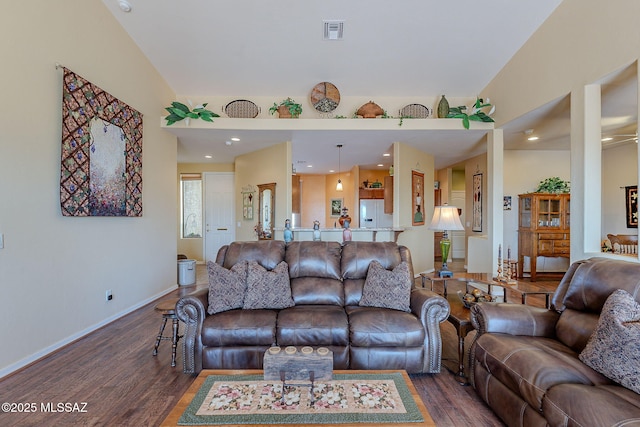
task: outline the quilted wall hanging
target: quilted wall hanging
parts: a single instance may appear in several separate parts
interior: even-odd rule
[[[60,199],[63,216],[122,216],[137,217],[142,216],[142,114],[98,87],[63,66],[62,133]]]

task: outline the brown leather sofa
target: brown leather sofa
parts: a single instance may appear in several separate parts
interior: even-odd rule
[[[370,262],[377,259],[386,269],[393,269],[403,261],[407,261],[413,278],[413,269],[409,249],[391,242],[346,242],[343,246],[337,242],[294,241],[287,244],[281,241],[259,241],[255,242],[235,242],[220,249],[215,262],[227,269],[243,260],[256,260],[268,271],[284,260],[288,264],[291,289],[295,306],[279,310],[262,309],[252,310],[238,309],[208,315],[208,291],[204,289],[181,298],[176,305],[178,318],[186,325],[183,342],[184,373],[197,373],[204,369],[262,369],[263,354],[271,345],[288,346],[323,346],[332,350],[334,357],[334,369],[403,369],[412,373],[438,373],[441,367],[441,338],[439,324],[448,318],[449,306],[446,300],[433,292],[412,286],[410,304],[411,312],[375,307],[360,307],[359,303]]]
[[[596,327],[605,301],[617,289],[627,290],[636,301],[640,301],[640,264],[603,258],[592,258],[573,263],[561,281],[552,299],[552,306],[549,310],[525,305],[494,303],[479,303],[471,308],[472,323],[478,332],[470,353],[473,375],[472,383],[479,395],[508,426],[619,426],[640,425],[640,395],[616,383],[582,363],[579,357]]]

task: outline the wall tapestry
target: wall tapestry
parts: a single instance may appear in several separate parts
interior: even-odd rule
[[[625,186],[626,202],[626,218],[627,228],[638,228],[638,191],[637,186]]]
[[[60,195],[61,208],[63,216],[123,216],[138,217],[142,215],[142,114],[68,69],[63,67],[62,132]]]
[[[412,210],[413,214],[412,219],[412,225],[424,225],[425,221],[424,216],[424,173],[418,172],[412,169],[412,199],[413,203]]]
[[[473,200],[472,225],[472,231],[477,232],[482,232],[482,173],[477,173],[473,175],[473,182],[472,186],[473,190]]]

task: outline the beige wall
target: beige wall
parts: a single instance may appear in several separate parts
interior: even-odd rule
[[[4,249],[0,249],[0,279],[5,325],[1,332],[0,377],[32,361],[174,288],[176,284],[176,138],[159,128],[159,118],[175,95],[100,1],[70,0],[32,0],[28,2],[5,2],[0,17],[0,55],[3,59],[0,82],[2,126],[0,132],[0,231],[5,237]],[[143,116],[143,216],[139,218],[63,218],[59,205],[59,177],[60,173],[62,70],[54,69],[57,61],[141,112]],[[105,299],[106,289],[111,289],[114,297],[109,303]]]
[[[427,271],[432,270],[434,266],[433,239],[433,231],[427,229],[434,209],[434,191],[425,191],[424,197],[425,215],[425,225],[419,226],[412,226],[413,206],[411,186],[412,182],[412,169],[424,173],[425,179],[425,187],[433,185],[429,178],[434,177],[434,159],[432,155],[423,152],[403,143],[394,143],[394,226],[402,227],[407,230],[399,235],[398,243],[407,246],[411,251],[414,270],[416,274]]]
[[[236,157],[235,170],[236,203],[236,221],[242,225],[236,230],[236,241],[243,241],[258,240],[253,228],[258,222],[257,211],[253,221],[243,221],[242,216],[242,201],[240,195],[242,187],[250,185],[256,186],[260,184],[276,183],[275,218],[275,228],[284,228],[285,219],[291,216],[291,193],[292,189],[291,180],[291,142],[285,142],[271,147]],[[283,235],[281,231],[275,234],[276,239],[283,240]],[[258,202],[256,200],[255,205],[257,209]]]
[[[177,245],[177,250],[178,254],[184,254],[190,259],[194,259],[198,261],[203,261],[204,257],[203,238],[193,238],[185,239],[181,237],[181,225],[180,174],[191,173],[218,172],[234,172],[234,164],[202,163],[179,163],[177,166],[177,181],[178,185],[177,202],[177,223],[176,227]]]

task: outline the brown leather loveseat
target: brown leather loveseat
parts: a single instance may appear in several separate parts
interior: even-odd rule
[[[272,345],[287,346],[325,346],[334,353],[334,369],[403,369],[413,373],[438,373],[441,366],[441,347],[440,325],[448,316],[449,306],[444,298],[428,290],[411,286],[409,312],[385,308],[359,306],[370,263],[376,259],[386,270],[392,270],[405,260],[408,264],[411,280],[413,284],[413,269],[409,250],[392,242],[347,242],[343,245],[337,242],[294,241],[287,244],[281,241],[259,241],[255,242],[236,242],[221,248],[217,256],[216,263],[228,269],[243,260],[256,261],[267,270],[271,270],[284,260],[288,264],[289,276],[293,306],[281,309],[235,309],[208,315],[208,293],[206,289],[181,298],[176,305],[178,318],[186,325],[183,343],[184,373],[197,373],[203,369],[239,369],[262,368],[264,352]]]
[[[472,307],[471,316],[478,335],[472,346],[470,356],[473,367],[473,384],[479,395],[508,426],[640,426],[640,310],[637,304],[640,300],[640,264],[597,257],[573,263],[561,281],[553,297],[551,310],[516,304],[480,303]]]

